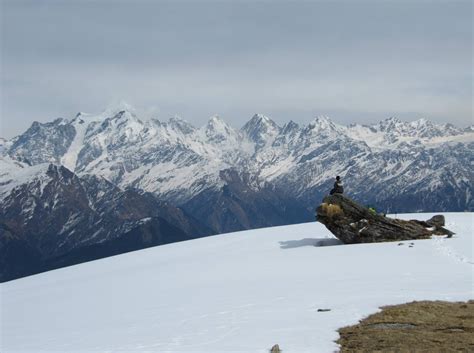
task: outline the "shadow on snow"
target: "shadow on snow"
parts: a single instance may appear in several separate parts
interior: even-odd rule
[[[281,249],[288,249],[306,246],[312,246],[319,247],[326,246],[341,245],[343,244],[340,240],[332,238],[306,238],[299,240],[295,240],[283,241],[279,242]]]

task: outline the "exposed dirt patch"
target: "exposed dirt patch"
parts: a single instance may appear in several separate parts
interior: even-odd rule
[[[437,301],[428,301],[414,302],[400,305],[383,307],[381,312],[365,318],[356,325],[339,329],[340,339],[336,342],[342,346],[340,352],[374,352],[378,351],[389,352],[474,352],[474,299],[466,303],[456,303]]]

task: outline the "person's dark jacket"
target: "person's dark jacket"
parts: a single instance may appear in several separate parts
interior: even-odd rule
[[[344,190],[342,181],[336,181],[333,188],[330,192],[331,196],[332,195],[336,193],[343,194]]]

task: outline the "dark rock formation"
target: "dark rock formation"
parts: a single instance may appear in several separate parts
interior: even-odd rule
[[[433,235],[448,235],[448,237],[451,237],[454,233],[444,227],[445,223],[445,219],[443,215],[435,215],[430,219],[426,221],[412,220],[415,222],[427,228],[431,228]]]
[[[444,217],[440,215],[434,216],[431,220],[425,221],[393,219],[374,212],[365,207],[358,204],[346,196],[339,194],[324,197],[322,204],[317,207],[316,214],[316,219],[323,224],[339,239],[345,244],[379,242],[408,240],[429,238],[432,235],[445,235],[452,236],[454,233],[444,228]]]

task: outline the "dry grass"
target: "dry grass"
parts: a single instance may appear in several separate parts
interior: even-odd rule
[[[384,307],[382,312],[369,316],[356,325],[339,329],[340,339],[336,342],[342,346],[340,352],[464,352],[474,352],[474,300],[466,303],[455,303],[436,301],[423,301],[400,305]]]
[[[321,207],[323,211],[329,218],[333,218],[334,216],[343,214],[343,212],[340,206],[336,204],[321,203]]]

